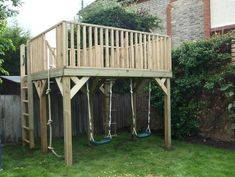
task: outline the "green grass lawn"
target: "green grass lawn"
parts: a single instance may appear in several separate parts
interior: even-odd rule
[[[35,150],[29,150],[19,145],[17,146],[6,146],[4,149],[4,154],[3,158],[4,162],[4,170],[0,172],[0,177],[9,177],[13,176],[26,177],[35,177],[39,176],[48,177],[52,176],[56,177],[60,176],[73,177],[79,176],[84,177],[90,176],[95,177],[111,176],[109,177],[121,176],[136,177],[140,176],[153,177],[165,176],[206,177],[235,177],[235,150],[227,150],[210,147],[205,145],[191,144],[179,141],[173,141],[174,149],[175,150],[167,152],[162,148],[163,140],[157,136],[152,136],[148,138],[135,141],[136,142],[130,141],[130,136],[126,133],[122,133],[117,138],[116,136],[110,144],[93,147],[86,146],[87,140],[85,136],[73,138],[73,149],[74,165],[70,167],[64,165],[64,161],[53,156],[52,154],[42,155],[39,148]],[[63,153],[63,140],[60,139],[55,141],[54,145],[59,153]]]

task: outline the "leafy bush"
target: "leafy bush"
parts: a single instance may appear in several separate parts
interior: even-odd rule
[[[118,5],[114,6],[114,5],[111,6],[107,6],[105,9],[103,6],[101,10],[96,10],[94,13],[93,11],[83,12],[84,16],[83,14],[82,22],[96,24],[108,26],[116,27],[135,30],[150,32],[152,29],[160,28],[160,23],[161,21],[157,17],[150,15],[145,11],[141,10],[142,11],[137,11],[133,9],[129,9],[125,7]]]
[[[172,52],[173,72],[173,77],[171,82],[172,104],[172,132],[174,137],[181,138],[197,133],[199,128],[201,119],[206,118],[208,110],[214,110],[215,105],[221,109],[229,107],[228,108],[232,116],[231,117],[235,116],[234,112],[235,108],[234,93],[235,66],[231,64],[231,41],[232,37],[229,33],[228,35],[216,36],[210,39],[202,40],[195,42],[186,42],[178,48]],[[162,100],[158,101],[160,97],[159,88],[154,88],[154,97],[155,107],[162,108]],[[222,106],[215,103],[219,101],[215,98],[222,99]]]

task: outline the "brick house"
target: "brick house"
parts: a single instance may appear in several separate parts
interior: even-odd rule
[[[235,0],[189,0],[138,0],[136,4],[133,5],[140,9],[146,9],[150,14],[158,16],[162,20],[162,24],[163,28],[161,31],[155,31],[162,34],[167,34],[171,36],[173,41],[173,46],[176,47],[180,45],[183,41],[190,40],[195,40],[200,39],[206,37],[210,37],[214,33],[220,33],[227,32],[231,30],[235,29],[235,15],[234,11],[235,7]]]

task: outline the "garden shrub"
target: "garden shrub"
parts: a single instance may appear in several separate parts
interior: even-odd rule
[[[231,33],[226,35],[218,36],[211,37],[213,38],[197,41],[185,42],[178,48],[174,50],[172,54],[173,72],[173,77],[171,81],[172,118],[172,135],[177,138],[184,138],[187,136],[198,133],[200,125],[200,120],[207,118],[207,114],[208,110],[220,110],[229,111],[230,115],[228,118],[235,118],[234,110],[235,106],[234,95],[235,68],[233,64],[231,64],[231,43],[232,37]],[[155,86],[153,93],[154,104],[158,109],[163,116],[162,107],[163,104],[161,91]],[[222,104],[217,104],[216,102],[222,102]]]

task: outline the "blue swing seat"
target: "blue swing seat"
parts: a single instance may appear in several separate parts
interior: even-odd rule
[[[138,133],[136,136],[139,138],[145,138],[150,136],[151,134],[152,133],[148,131],[144,131],[146,132]]]
[[[107,143],[111,142],[112,139],[109,137],[107,138],[105,138],[101,140],[97,141],[98,140],[90,141],[91,144],[96,145],[109,144]]]

